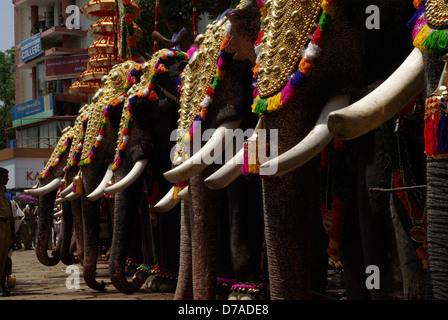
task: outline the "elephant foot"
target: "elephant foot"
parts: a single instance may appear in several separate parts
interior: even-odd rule
[[[236,284],[232,285],[230,294],[228,300],[268,300],[268,286],[265,284],[249,284]]]
[[[161,276],[160,275],[156,275],[154,279],[152,280],[150,288],[152,292],[169,293],[174,293],[176,289],[177,285],[177,278],[171,277],[170,278]]]
[[[236,282],[232,279],[222,278],[218,277],[217,282],[216,296],[216,300],[227,300],[231,292],[231,289],[232,285]]]
[[[125,274],[128,276],[133,276],[137,271],[140,266],[140,263],[138,262],[133,261],[131,258],[126,258]]]

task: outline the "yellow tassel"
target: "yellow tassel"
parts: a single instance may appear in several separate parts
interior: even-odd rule
[[[178,186],[174,186],[173,193],[173,199],[179,199],[178,194],[183,188],[183,187]]]
[[[76,175],[73,181],[73,192],[75,192],[77,194],[82,195],[82,179],[79,172],[77,176]]]
[[[282,107],[281,94],[282,93],[278,93],[273,96],[269,98],[268,97],[267,110],[269,112],[273,112],[281,108]]]
[[[426,51],[422,46],[422,44],[426,39],[432,32],[432,29],[427,25],[426,25],[422,27],[422,28],[415,38],[413,42],[414,47],[418,48],[421,50],[426,52]]]

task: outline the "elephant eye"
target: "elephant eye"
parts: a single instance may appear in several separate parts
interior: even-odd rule
[[[426,7],[426,13],[429,26],[439,29],[444,29],[448,28],[448,0],[427,0]]]

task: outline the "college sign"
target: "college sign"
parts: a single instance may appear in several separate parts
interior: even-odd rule
[[[42,54],[41,38],[41,34],[39,33],[21,42],[20,49],[21,47],[21,58],[22,62],[25,62],[30,60]]]

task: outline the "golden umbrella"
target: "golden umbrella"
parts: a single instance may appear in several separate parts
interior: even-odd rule
[[[92,68],[88,69],[81,74],[78,79],[81,83],[86,82],[91,82],[89,81],[97,82],[101,80],[101,78],[109,73],[110,67],[99,67],[95,68]]]
[[[109,67],[114,65],[122,61],[121,57],[120,56],[116,57],[115,56],[114,54],[106,53],[98,53],[91,57],[87,64],[88,69],[92,68],[105,67]]]
[[[84,8],[84,13],[88,19],[92,20],[96,20],[98,16],[114,16],[115,14],[115,0],[91,0]]]
[[[113,36],[114,35],[115,27],[117,19],[115,16],[106,16],[101,18],[92,25],[91,26],[90,31],[91,35],[109,36]]]
[[[101,86],[99,82],[88,82],[82,83],[79,81],[77,81],[71,85],[68,90],[69,95],[70,94],[78,94],[82,93],[87,94],[92,94],[97,92],[101,87]]]
[[[95,40],[87,49],[89,56],[93,56],[98,53],[114,53],[114,41],[113,37],[105,36]]]

